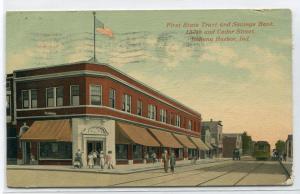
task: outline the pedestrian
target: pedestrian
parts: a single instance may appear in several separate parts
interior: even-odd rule
[[[79,163],[79,166],[77,167],[82,168],[83,165],[82,160],[82,153],[79,148],[75,154],[74,165],[75,166],[77,166],[77,163]]]
[[[106,156],[106,162],[108,166],[108,169],[114,169],[112,162],[112,151],[108,151],[108,154]]]
[[[94,159],[93,152],[90,152],[88,156],[88,167],[90,168],[94,168]]]
[[[147,151],[145,151],[144,154],[144,163],[147,163],[149,159],[149,155]]]
[[[287,157],[287,155],[284,151],[283,156],[283,160],[286,161]]]
[[[94,165],[97,165],[97,160],[98,152],[95,150],[94,149],[92,153],[93,155],[93,159]]]
[[[172,152],[170,158],[170,168],[172,173],[174,173],[176,162],[176,158],[174,152]]]
[[[169,159],[168,155],[167,150],[165,150],[162,156],[162,158],[164,165],[164,170],[167,174],[168,170],[169,164]]]
[[[104,169],[105,163],[105,158],[103,150],[102,152],[101,150],[99,155],[100,161],[100,165],[101,169]]]
[[[157,159],[156,157],[156,153],[154,152],[153,151],[151,158],[152,156],[152,160],[153,164],[156,163]]]

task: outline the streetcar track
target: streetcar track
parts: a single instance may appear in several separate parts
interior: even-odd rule
[[[235,167],[226,172],[222,174],[207,180],[200,183],[194,186],[200,186],[204,184],[217,179],[231,173],[236,170],[238,170],[244,168],[244,166],[240,166],[240,168],[237,168]],[[261,164],[260,162],[259,166]]]
[[[256,170],[265,164],[264,162],[262,163],[260,163],[260,164],[256,166],[252,169],[249,171],[237,181],[233,184],[235,186],[236,185],[248,176],[249,176],[249,174]]]
[[[109,185],[112,186],[116,186],[125,184],[130,183],[136,182],[140,181],[153,179],[161,177],[172,176],[172,174],[162,174],[164,175],[157,176],[153,176],[145,178],[133,180],[120,183]],[[183,171],[182,171],[183,173],[193,171],[201,170],[205,169],[207,170],[216,166],[210,166],[208,167],[203,167],[189,170]],[[223,167],[226,167],[232,165],[230,164],[226,164],[224,165],[220,164],[217,166],[222,166],[222,167],[217,169],[221,169]],[[182,166],[185,167],[191,167],[189,166]]]

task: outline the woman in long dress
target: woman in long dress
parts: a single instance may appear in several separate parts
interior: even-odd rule
[[[100,165],[101,169],[104,169],[105,162],[105,158],[104,153],[102,150],[99,155],[100,161]]]
[[[88,164],[89,168],[94,168],[94,157],[92,151],[90,154],[89,152],[88,159]]]

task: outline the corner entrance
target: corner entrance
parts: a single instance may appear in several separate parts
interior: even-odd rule
[[[103,151],[103,141],[87,141],[87,156],[90,152],[94,151],[98,151],[96,152],[100,153],[100,151]]]

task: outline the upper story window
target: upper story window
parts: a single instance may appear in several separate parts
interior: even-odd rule
[[[149,104],[148,107],[148,118],[155,120],[156,120],[156,106],[155,106],[151,104]]]
[[[167,113],[166,109],[161,109],[160,112],[160,121],[166,123],[167,121]]]
[[[192,121],[190,119],[188,122],[188,127],[187,127],[190,131],[192,128]]]
[[[90,85],[90,104],[93,105],[101,105],[102,103],[102,87],[99,85]]]
[[[79,85],[71,85],[70,88],[70,105],[76,106],[80,104]]]
[[[6,95],[6,114],[7,116],[11,116],[11,95],[9,94],[10,95]]]
[[[127,112],[131,112],[131,96],[127,94],[123,94],[122,99],[122,110]]]
[[[58,87],[46,88],[46,96],[47,102],[46,100],[47,106],[48,107],[52,107],[63,106],[63,87],[62,86]]]
[[[109,92],[109,105],[111,108],[115,108],[116,98],[116,90],[114,89],[110,89]]]
[[[22,93],[22,108],[36,108],[37,106],[37,90],[33,89],[29,90],[23,90]]]
[[[175,125],[178,127],[182,126],[181,125],[181,117],[178,115],[176,115],[175,120]]]
[[[142,107],[142,102],[143,101],[139,100],[137,102],[137,115],[143,116],[142,115],[142,109],[143,105]]]

